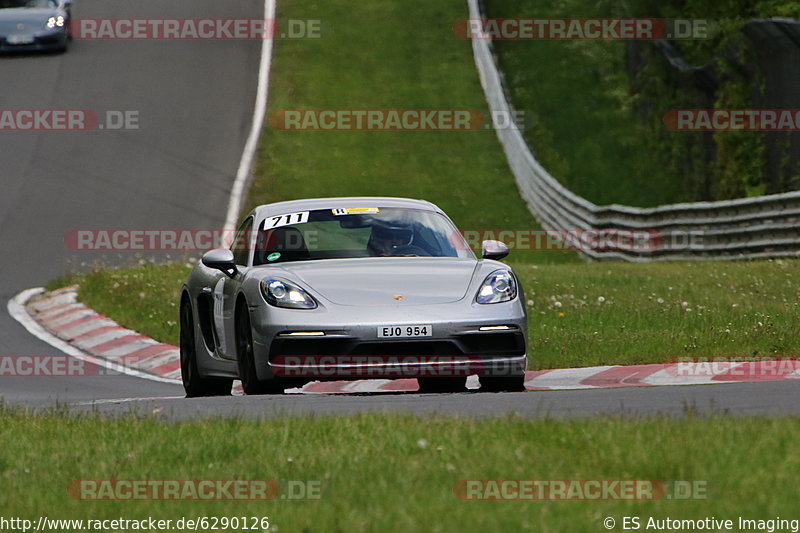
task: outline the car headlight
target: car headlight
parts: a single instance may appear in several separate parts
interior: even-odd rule
[[[477,294],[476,301],[480,304],[491,304],[504,302],[513,300],[517,295],[517,283],[512,273],[507,270],[496,270],[486,277]]]
[[[63,27],[65,24],[65,20],[63,16],[59,15],[60,16],[55,16],[51,17],[47,20],[45,24],[46,28],[51,29],[58,27]]]
[[[269,278],[261,281],[260,285],[262,293],[267,302],[274,306],[278,307],[300,309],[313,309],[318,306],[317,301],[303,289],[297,285],[288,281],[277,278]]]

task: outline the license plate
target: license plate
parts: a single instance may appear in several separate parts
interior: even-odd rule
[[[397,325],[395,326],[379,326],[377,332],[378,338],[399,338],[422,337],[428,337],[432,336],[432,325]]]
[[[28,44],[34,43],[35,40],[33,36],[16,34],[14,35],[10,35],[7,39],[8,43],[13,45],[17,45]]]

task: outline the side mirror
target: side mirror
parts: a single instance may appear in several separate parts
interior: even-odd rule
[[[494,240],[484,240],[482,243],[482,258],[487,259],[499,260],[507,256],[510,252],[508,247],[503,242]]]
[[[202,262],[206,267],[222,271],[224,273],[230,277],[233,277],[238,271],[235,264],[234,256],[231,250],[227,249],[215,249],[207,252],[202,256]]]

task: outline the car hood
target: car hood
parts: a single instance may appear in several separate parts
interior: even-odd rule
[[[280,265],[281,269],[287,272],[290,280],[336,304],[355,306],[394,305],[418,305],[454,302],[465,297],[478,262],[473,259],[445,258],[419,258],[401,257],[397,258],[369,258],[324,260],[309,262],[285,263]]]
[[[0,32],[4,33],[23,32],[37,32],[45,29],[44,24],[50,17],[58,14],[57,10],[48,8],[10,8],[6,9],[0,9]],[[17,24],[22,24],[26,27],[22,30],[18,29]]]

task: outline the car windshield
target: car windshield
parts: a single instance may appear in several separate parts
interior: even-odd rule
[[[371,207],[354,207],[352,208],[326,209],[290,213],[266,218],[260,225],[256,240],[254,259],[254,265],[320,259],[411,256],[475,258],[462,236],[449,219],[436,212],[418,209]]]
[[[46,8],[57,7],[57,0],[0,0],[0,9],[15,8]]]

